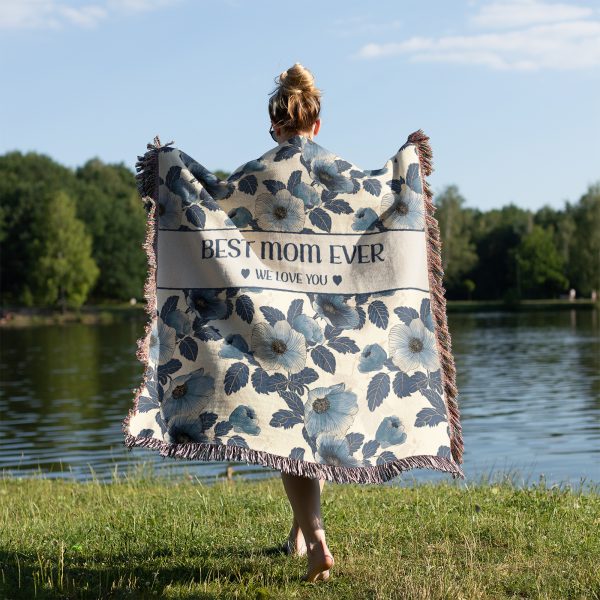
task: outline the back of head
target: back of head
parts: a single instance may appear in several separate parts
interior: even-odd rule
[[[278,85],[271,93],[268,108],[271,119],[276,127],[281,127],[285,134],[309,131],[320,115],[320,105],[321,91],[314,86],[314,78],[311,72],[299,63],[295,63],[291,68],[281,73],[275,81]]]

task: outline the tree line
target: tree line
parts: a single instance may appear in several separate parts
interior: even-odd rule
[[[465,200],[455,185],[447,186],[443,192],[434,197],[442,242],[442,261],[444,272],[444,285],[449,299],[500,299],[510,302],[526,299],[557,298],[574,288],[578,296],[590,297],[592,290],[600,291],[600,181],[590,185],[576,203],[566,202],[561,210],[545,205],[535,211],[521,208],[512,203],[501,208],[484,211],[464,206]]]
[[[0,302],[6,306],[71,306],[142,298],[147,265],[143,244],[145,235],[146,214],[137,192],[134,172],[122,163],[108,165],[95,157],[75,169],[65,167],[42,153],[13,151],[0,156]],[[442,258],[447,299],[499,300],[513,301],[525,298],[556,298],[574,287],[580,297],[600,289],[600,181],[591,185],[576,203],[565,202],[564,209],[554,209],[546,205],[535,211],[521,208],[513,204],[485,211],[468,207],[457,186],[451,184],[434,197],[442,244]],[[218,177],[225,178],[229,173],[217,171]]]

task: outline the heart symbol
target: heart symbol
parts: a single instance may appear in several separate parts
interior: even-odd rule
[[[247,278],[249,276],[250,270],[246,268],[245,268],[241,270],[241,273],[244,278]]]
[[[339,275],[334,275],[333,278],[332,278],[335,284],[338,285],[341,283],[342,279],[343,278]]]

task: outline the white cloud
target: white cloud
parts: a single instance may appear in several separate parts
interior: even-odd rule
[[[68,6],[63,6],[57,7],[57,11],[65,21],[77,26],[92,27],[107,17],[107,12],[104,7],[97,5],[88,5],[80,8],[75,8]]]
[[[482,6],[479,12],[470,18],[471,22],[479,26],[502,28],[511,26],[513,30],[434,37],[415,36],[399,42],[373,43],[363,45],[354,57],[368,59],[404,54],[412,62],[441,62],[480,65],[494,69],[528,71],[543,69],[582,69],[600,66],[600,19],[581,19],[591,13],[589,9],[573,5],[544,3],[539,0],[508,0]]]
[[[0,29],[59,29],[69,25],[73,26],[90,28],[95,26],[113,14],[120,12],[139,12],[151,10],[172,4],[179,0],[108,0],[82,5],[74,5],[62,0],[0,0]]]
[[[506,0],[482,5],[480,12],[469,19],[474,25],[491,28],[514,27],[519,27],[545,23],[560,22],[575,20],[580,20],[593,15],[592,8],[562,3],[551,3],[538,0]]]

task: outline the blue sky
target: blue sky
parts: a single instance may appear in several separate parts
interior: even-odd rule
[[[210,169],[231,170],[271,148],[267,104],[277,74],[299,61],[311,70],[322,93],[322,129],[314,141],[365,169],[379,168],[420,127],[430,136],[435,170],[429,180],[435,194],[455,183],[469,206],[487,209],[514,203],[534,210],[545,204],[562,209],[565,199],[575,203],[590,184],[600,180],[600,7],[597,1],[505,0],[384,0],[372,3],[343,0],[293,2],[226,0],[0,0],[0,63],[3,92],[0,96],[0,153],[13,150],[44,152],[63,164],[74,167],[95,156],[107,162],[123,162],[131,167],[157,133],[163,142],[171,141]]]

